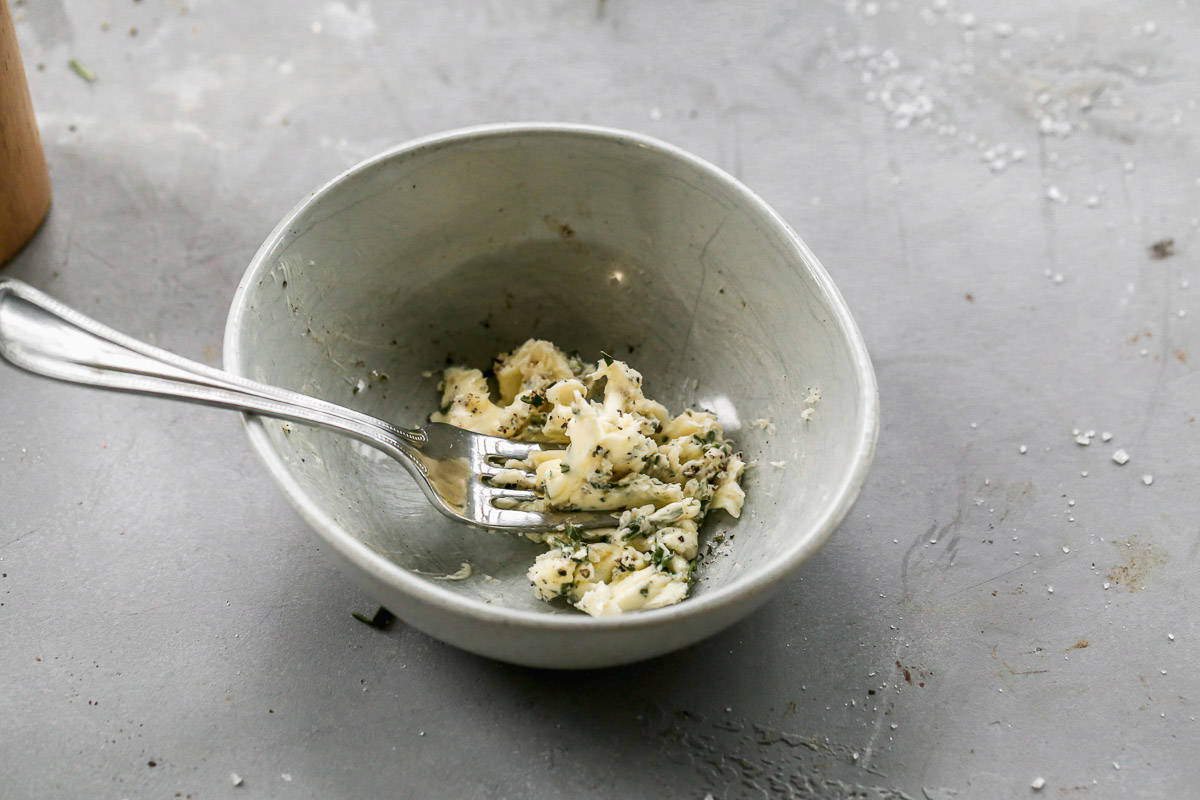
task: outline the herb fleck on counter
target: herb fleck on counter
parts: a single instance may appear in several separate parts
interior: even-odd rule
[[[88,68],[77,59],[71,58],[68,63],[70,68],[81,78],[90,83],[96,81],[96,75]]]
[[[358,612],[353,612],[352,616],[359,621],[369,626],[380,630],[384,630],[388,629],[396,618],[394,614],[387,609],[381,606],[376,612],[373,618],[369,618]]]

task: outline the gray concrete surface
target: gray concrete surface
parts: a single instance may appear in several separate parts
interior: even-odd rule
[[[381,634],[350,618],[373,604],[336,571],[254,459],[233,414],[55,385],[5,369],[0,380],[0,797],[38,797],[841,798],[1192,797],[1200,774],[1197,476],[1200,472],[1197,227],[1200,174],[1195,10],[1188,2],[713,2],[165,2],[29,0],[13,7],[55,186],[54,212],[36,240],[6,269],[121,329],[216,364],[225,308],[255,246],[302,193],[353,162],[408,137],[487,120],[544,119],[604,123],[664,137],[730,170],[772,202],[820,254],[857,314],[878,368],[886,420],[870,485],[835,539],[761,612],[707,643],[653,662],[599,673],[553,674],[508,667],[466,655],[400,626]],[[1154,259],[1147,246],[1171,237],[1175,255]],[[74,57],[98,76],[89,84],[67,68]],[[1074,443],[1072,429],[1097,431],[1089,446]],[[1132,456],[1123,468],[1109,460],[1117,446]]]

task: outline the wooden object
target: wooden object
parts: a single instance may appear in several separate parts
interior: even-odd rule
[[[0,264],[4,263],[19,250],[38,228],[47,213],[50,202],[50,184],[11,14],[6,0],[0,0]]]

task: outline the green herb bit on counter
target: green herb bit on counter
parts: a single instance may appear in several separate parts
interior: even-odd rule
[[[369,626],[380,630],[384,630],[388,629],[396,618],[394,614],[384,607],[380,606],[372,619],[358,612],[353,612],[352,616],[359,621]]]
[[[88,82],[94,82],[96,79],[96,75],[77,59],[73,58],[69,60],[69,67],[81,78]]]

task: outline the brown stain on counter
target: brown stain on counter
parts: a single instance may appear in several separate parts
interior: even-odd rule
[[[1030,669],[1020,670],[1006,662],[1002,660],[1001,662],[1010,674],[1016,676],[1043,674],[1048,673],[1049,669]]]
[[[1050,669],[1018,669],[1002,658],[998,654],[998,644],[994,645],[991,652],[991,658],[1003,665],[1009,674],[1015,676],[1020,676],[1042,674],[1048,673]],[[1043,647],[1036,647],[1032,650],[1026,651],[1024,655],[1032,655],[1036,656],[1044,652]]]
[[[896,667],[902,672],[905,682],[922,688],[925,687],[925,679],[933,674],[932,671],[927,671],[916,667],[903,665],[898,659],[895,663]],[[915,672],[918,678],[913,678]]]
[[[1114,586],[1132,593],[1144,589],[1155,569],[1165,564],[1168,560],[1168,554],[1159,547],[1135,534],[1127,540],[1111,542],[1121,551],[1122,560],[1110,568],[1106,576],[1107,580]]]

